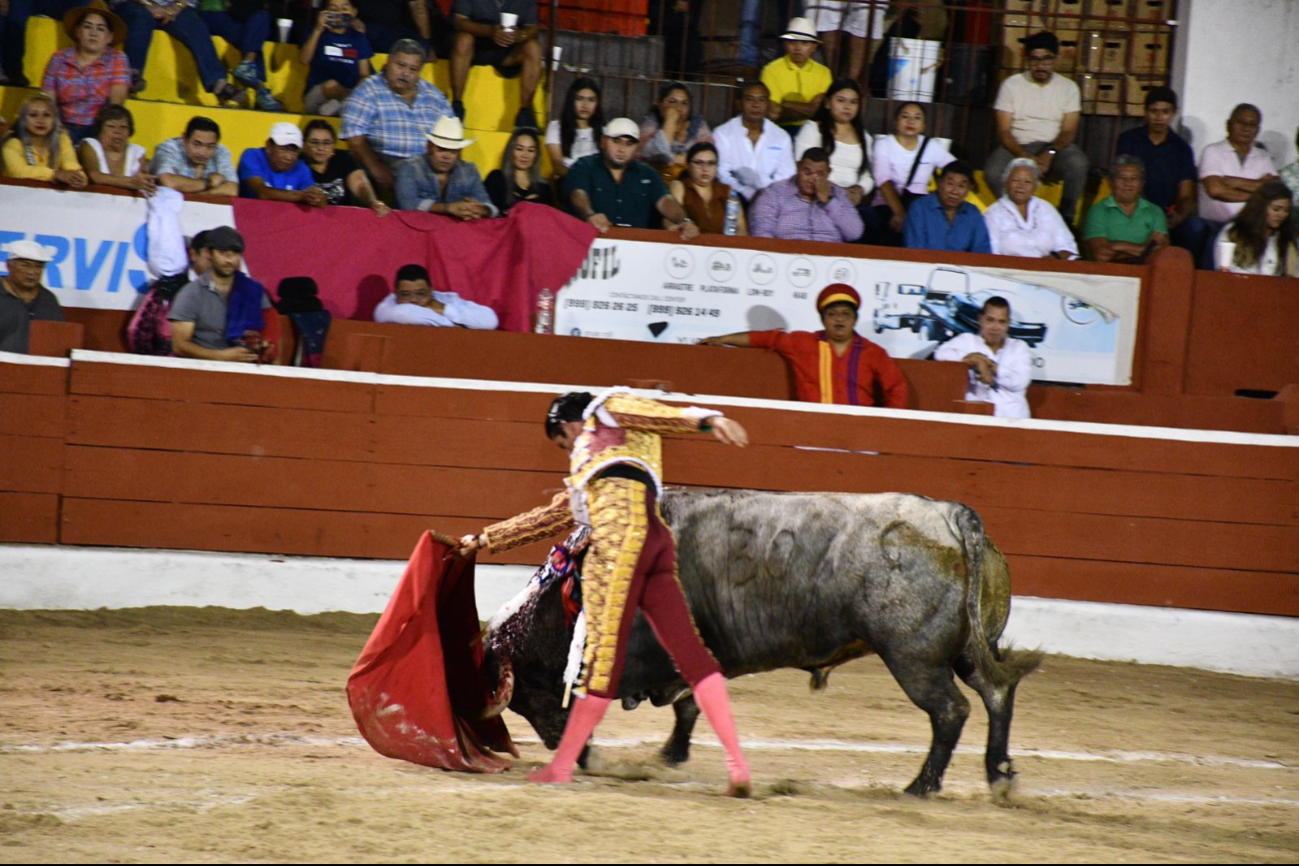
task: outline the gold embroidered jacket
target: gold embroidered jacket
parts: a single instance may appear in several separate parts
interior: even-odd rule
[[[549,504],[487,527],[484,532],[491,550],[502,551],[547,538],[572,529],[576,523],[591,524],[584,491],[588,480],[615,463],[626,463],[638,466],[652,476],[658,495],[662,493],[661,434],[698,432],[709,429],[708,420],[722,416],[721,412],[695,407],[680,409],[615,389],[600,394],[585,410],[583,431],[574,444],[571,454],[570,474],[565,481],[567,491],[556,495]]]

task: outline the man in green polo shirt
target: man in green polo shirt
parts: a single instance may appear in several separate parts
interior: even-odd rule
[[[1135,156],[1121,155],[1115,161],[1109,174],[1113,195],[1096,203],[1088,212],[1083,234],[1085,250],[1093,261],[1134,264],[1143,262],[1151,252],[1169,244],[1167,220],[1164,211],[1153,203],[1141,197],[1145,181],[1144,163]]]
[[[640,126],[628,118],[617,118],[604,126],[600,153],[584,157],[573,164],[564,179],[564,198],[569,212],[605,233],[612,227],[648,228],[657,227],[659,215],[673,231],[679,227],[682,240],[689,240],[699,235],[699,229],[672,195],[656,170],[635,158],[639,143]]]

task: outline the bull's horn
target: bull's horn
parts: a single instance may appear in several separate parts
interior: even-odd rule
[[[480,715],[480,719],[485,720],[499,717],[508,706],[512,698],[515,683],[515,679],[512,665],[507,657],[502,656],[499,661],[499,684],[495,693]]]

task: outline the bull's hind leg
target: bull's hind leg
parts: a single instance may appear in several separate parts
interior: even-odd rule
[[[955,662],[954,669],[963,681],[980,695],[989,716],[989,728],[985,764],[988,782],[994,793],[999,795],[1008,790],[1015,776],[1009,752],[1009,733],[1013,712],[1016,684],[997,685],[981,674],[971,658],[964,654]]]
[[[667,766],[674,767],[688,761],[693,729],[700,714],[700,709],[691,694],[673,703],[675,722],[670,738],[660,751],[660,757]]]
[[[908,794],[923,797],[941,790],[942,779],[970,711],[970,704],[955,684],[951,668],[945,665],[941,667],[929,666],[917,661],[899,660],[885,653],[880,653],[886,664],[909,698],[930,716],[932,732],[931,747],[919,774],[905,790]]]

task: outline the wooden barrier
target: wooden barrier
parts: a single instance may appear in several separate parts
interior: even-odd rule
[[[116,363],[102,355],[75,355],[70,368],[0,362],[0,540],[403,559],[424,527],[460,534],[545,501],[562,484],[565,459],[543,436],[539,422],[552,395],[547,390],[484,382],[482,387],[360,373],[256,370],[239,366],[146,360]],[[972,504],[1010,560],[1017,594],[1299,616],[1299,450],[1265,437],[1147,434],[984,420],[883,411],[781,408],[778,404],[742,400],[724,410],[751,430],[751,447],[729,450],[704,437],[671,437],[664,444],[668,483],[694,486],[853,492],[910,491]],[[544,557],[546,545],[535,545],[491,560],[532,564]]]

